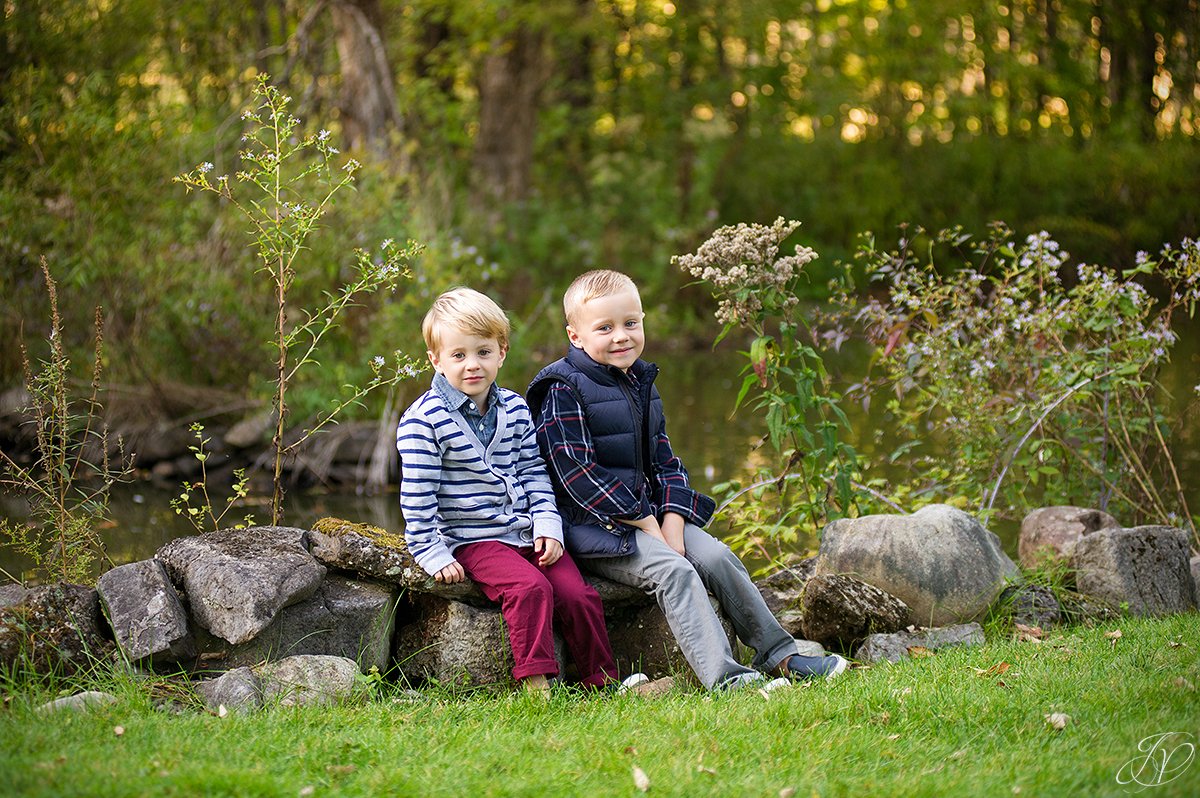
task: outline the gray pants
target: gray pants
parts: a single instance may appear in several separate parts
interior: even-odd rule
[[[636,531],[637,553],[622,557],[578,558],[579,566],[609,580],[641,589],[655,596],[683,654],[703,685],[710,690],[728,680],[742,680],[772,669],[797,650],[794,639],[785,631],[767,607],[758,589],[754,586],[745,567],[728,546],[693,524],[684,524],[685,558],[661,541],[641,531]],[[735,661],[726,634],[707,596],[710,591],[731,621],[738,638],[756,651],[753,670]]]

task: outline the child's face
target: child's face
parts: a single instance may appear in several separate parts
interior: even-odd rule
[[[447,325],[441,332],[438,350],[427,353],[431,362],[437,371],[445,376],[452,386],[474,400],[481,411],[485,408],[484,401],[505,359],[506,351],[495,338],[483,338]]]
[[[566,327],[571,344],[584,350],[594,361],[627,371],[640,356],[644,348],[645,340],[643,321],[644,315],[638,293],[632,289],[589,300],[576,312],[575,322]]]

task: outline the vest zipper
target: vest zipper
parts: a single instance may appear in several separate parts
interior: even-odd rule
[[[645,411],[640,411],[637,399],[634,395],[628,375],[622,374],[615,378],[630,406],[632,416],[635,423],[635,460],[636,472],[642,481],[639,487],[639,500],[641,497],[641,493],[645,488],[647,477],[643,461],[643,445],[648,443],[642,433],[648,433]]]

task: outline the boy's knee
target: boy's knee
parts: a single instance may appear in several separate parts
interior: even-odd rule
[[[535,601],[548,604],[554,600],[555,592],[550,582],[540,573],[531,573],[522,583],[519,588],[519,600],[526,601]]]
[[[693,566],[684,557],[677,557],[666,561],[657,568],[654,575],[656,580],[656,590],[671,593],[688,590],[697,587],[703,588],[699,575]]]
[[[576,584],[557,585],[554,590],[554,599],[557,604],[568,607],[576,607],[593,605],[600,605],[601,601],[595,589],[582,580]]]

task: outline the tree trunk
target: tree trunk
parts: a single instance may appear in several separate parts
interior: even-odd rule
[[[478,199],[485,204],[518,200],[527,196],[530,187],[538,108],[542,88],[548,78],[548,61],[544,49],[544,38],[541,32],[522,29],[492,43],[482,65],[478,79],[479,99],[479,126],[475,141],[474,165],[480,192]]]
[[[349,150],[371,150],[380,155],[386,155],[390,148],[392,131],[402,132],[402,121],[395,103],[395,93],[391,69],[384,48],[379,25],[379,0],[336,0],[331,7],[342,79],[342,93],[339,105],[344,139]]]

